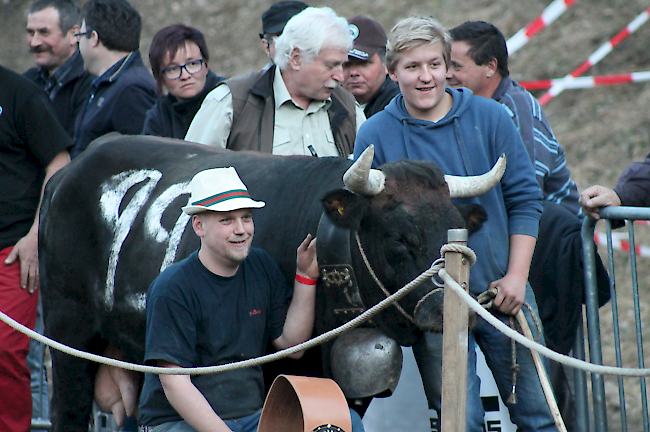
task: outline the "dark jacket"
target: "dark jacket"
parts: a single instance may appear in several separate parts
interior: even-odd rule
[[[40,67],[34,67],[25,72],[24,76],[33,81],[48,94],[59,121],[71,138],[74,136],[75,120],[89,96],[93,77],[85,71],[83,59],[78,49],[67,61],[52,74]]]
[[[384,109],[393,98],[395,96],[400,93],[399,86],[386,75],[386,79],[375,95],[364,108],[364,113],[367,119],[376,113]]]
[[[560,353],[567,354],[573,346],[584,299],[585,283],[583,261],[583,248],[581,234],[582,220],[563,205],[546,201],[542,201],[543,209],[539,230],[539,241],[537,241],[531,263],[529,282],[535,294],[539,315],[543,326],[545,339],[548,347]],[[598,253],[596,253],[595,268],[599,306],[603,306],[609,299],[609,276]]]
[[[618,194],[623,206],[650,207],[650,155],[648,155],[643,162],[634,162],[622,173],[618,181],[615,191]]]
[[[238,150],[251,150],[272,153],[275,111],[273,92],[273,82],[276,68],[272,67],[267,70],[257,71],[242,75],[226,80],[232,95],[234,113],[232,126],[227,145],[227,149]],[[331,94],[332,103],[328,109],[331,129],[338,152],[341,157],[348,157],[353,151],[356,134],[356,114],[355,110],[356,102],[352,94],[338,86]]]
[[[225,80],[225,78],[218,76],[211,71],[207,75],[206,83],[202,91],[193,98],[188,100],[179,101],[176,97],[170,94],[160,97],[156,103],[147,113],[142,134],[181,139],[183,140],[191,123],[207,94],[219,84]]]
[[[71,157],[75,157],[85,150],[91,141],[107,133],[115,131],[124,134],[141,134],[146,114],[156,101],[155,83],[149,71],[144,65],[139,51],[134,51],[114,65],[101,76],[93,80],[90,97],[76,120],[74,139],[76,144],[71,153]]]

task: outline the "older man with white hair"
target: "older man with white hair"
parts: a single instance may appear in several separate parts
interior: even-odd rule
[[[276,43],[275,67],[231,78],[208,94],[187,133],[186,140],[233,150],[249,150],[286,155],[342,156],[347,157],[352,153],[357,130],[365,118],[353,95],[339,85],[343,82],[343,64],[347,60],[352,41],[346,20],[338,16],[329,8],[314,8],[310,7],[291,18]]]

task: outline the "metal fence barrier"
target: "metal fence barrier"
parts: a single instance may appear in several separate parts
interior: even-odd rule
[[[616,366],[623,367],[618,301],[616,287],[616,271],[614,263],[614,250],[612,242],[612,222],[626,220],[629,239],[630,271],[633,304],[634,330],[636,334],[637,366],[644,369],[643,338],[637,269],[637,263],[634,220],[650,220],[650,208],[626,207],[613,207],[600,210],[600,217],[605,220],[606,228],[608,269],[610,278],[611,303],[614,347],[602,346],[596,282],[594,232],[597,220],[588,217],[584,220],[582,228],[582,239],[584,258],[586,286],[585,299],[589,358],[591,363],[603,365],[603,348],[615,350]],[[602,374],[591,374],[592,402],[591,411],[589,407],[586,373],[578,371],[576,375],[576,410],[581,428],[598,432],[608,432],[607,408],[604,378]],[[620,412],[621,431],[627,431],[629,421],[626,410],[625,389],[623,378],[619,376],[617,382]],[[639,378],[641,410],[644,431],[650,432],[650,426],[645,378]],[[579,358],[584,358],[584,336],[579,333],[574,355]],[[578,331],[583,331],[581,325]]]

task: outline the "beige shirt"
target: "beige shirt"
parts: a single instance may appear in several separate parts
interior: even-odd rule
[[[280,72],[276,70],[273,85],[275,104],[275,117],[273,147],[273,154],[286,155],[312,155],[311,149],[319,156],[338,156],[329,121],[327,110],[331,103],[330,99],[323,101],[312,101],[306,109],[299,107],[291,98]],[[233,113],[232,95],[229,88],[225,83],[217,87],[208,94],[194,118],[184,140],[225,148],[232,127]],[[356,119],[357,131],[365,119],[364,111],[356,104]]]

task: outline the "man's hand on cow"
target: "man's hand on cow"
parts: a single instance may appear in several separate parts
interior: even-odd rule
[[[319,275],[318,265],[316,253],[316,238],[309,234],[307,236],[300,245],[297,250],[297,274],[312,279],[318,279]]]
[[[613,190],[600,185],[596,185],[588,188],[583,191],[580,196],[579,201],[585,214],[595,219],[599,219],[599,212],[601,208],[611,206],[620,206],[621,202],[617,193]]]
[[[488,287],[497,289],[497,295],[493,301],[493,305],[498,311],[507,315],[515,315],[521,308],[524,302],[526,289],[527,280],[520,280],[521,278],[508,274],[506,274],[503,278],[492,282]]]
[[[35,292],[39,287],[38,241],[38,231],[33,229],[24,237],[18,241],[6,259],[4,264],[11,265],[19,258],[21,268],[20,277],[20,284],[22,289],[27,289],[30,294]]]

